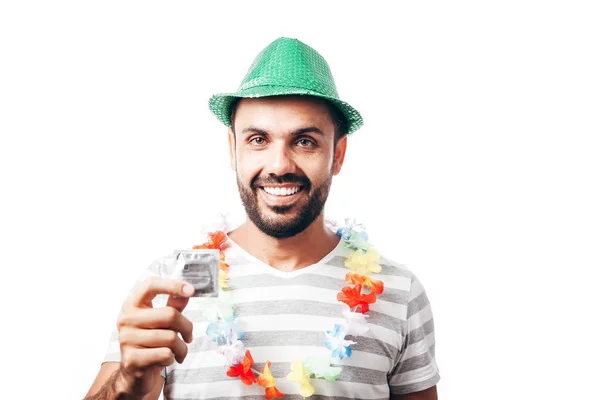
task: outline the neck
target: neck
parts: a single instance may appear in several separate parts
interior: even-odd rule
[[[283,271],[291,271],[299,269],[315,264],[332,251],[339,242],[339,238],[336,234],[326,227],[323,212],[309,227],[299,234],[293,237],[280,239],[269,236],[262,232],[249,218],[240,226],[228,234],[229,238],[246,251],[255,257],[274,268]]]

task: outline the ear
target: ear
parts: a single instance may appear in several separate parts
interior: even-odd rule
[[[347,141],[347,135],[343,135],[338,141],[336,145],[334,157],[333,174],[336,175],[340,172],[344,161],[346,151]]]
[[[230,164],[233,171],[236,171],[236,143],[235,134],[231,128],[228,131],[229,150],[230,160]]]

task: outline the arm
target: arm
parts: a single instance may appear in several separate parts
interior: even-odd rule
[[[425,390],[417,392],[405,394],[392,394],[389,400],[438,400],[436,385]]]
[[[424,289],[419,280],[413,274],[408,298],[406,326],[401,330],[406,333],[402,340],[400,351],[395,365],[387,380],[390,387],[391,398],[398,400],[437,400],[437,391],[435,386],[440,380],[435,355],[435,343],[433,317],[430,304]]]
[[[127,397],[122,384],[121,379],[120,363],[114,362],[107,362],[102,365],[96,378],[86,396],[84,400],[135,400],[158,400],[164,383],[164,378],[159,380],[153,388],[150,393],[143,397],[138,399]]]
[[[86,400],[157,400],[164,384],[165,379],[161,374],[162,370],[176,361],[182,363],[186,357],[188,349],[186,343],[192,343],[193,324],[181,314],[193,292],[193,287],[185,282],[153,277],[146,280],[135,289],[125,302],[117,323],[120,354],[116,359],[108,360],[102,366],[99,373],[87,395]],[[159,294],[170,294],[166,307],[153,308],[153,298]]]

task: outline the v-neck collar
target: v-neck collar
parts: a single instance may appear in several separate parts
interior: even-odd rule
[[[239,253],[244,257],[249,259],[250,261],[259,266],[268,273],[269,273],[282,278],[292,278],[304,274],[312,272],[319,268],[328,261],[335,257],[343,248],[343,241],[340,237],[339,241],[333,249],[321,259],[317,262],[308,266],[292,271],[281,271],[264,262],[256,257],[249,253],[231,239],[227,233],[226,234],[227,239],[226,243],[229,247]]]

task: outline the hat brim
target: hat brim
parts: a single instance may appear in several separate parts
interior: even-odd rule
[[[209,101],[209,108],[222,123],[231,128],[230,115],[230,107],[233,101],[237,98],[253,98],[268,97],[290,95],[307,95],[322,98],[328,100],[336,106],[342,113],[345,117],[348,123],[348,130],[347,134],[351,134],[363,125],[363,120],[359,112],[347,103],[336,98],[322,94],[318,92],[305,89],[297,88],[266,86],[259,86],[235,93],[231,93],[217,94],[212,96]]]

